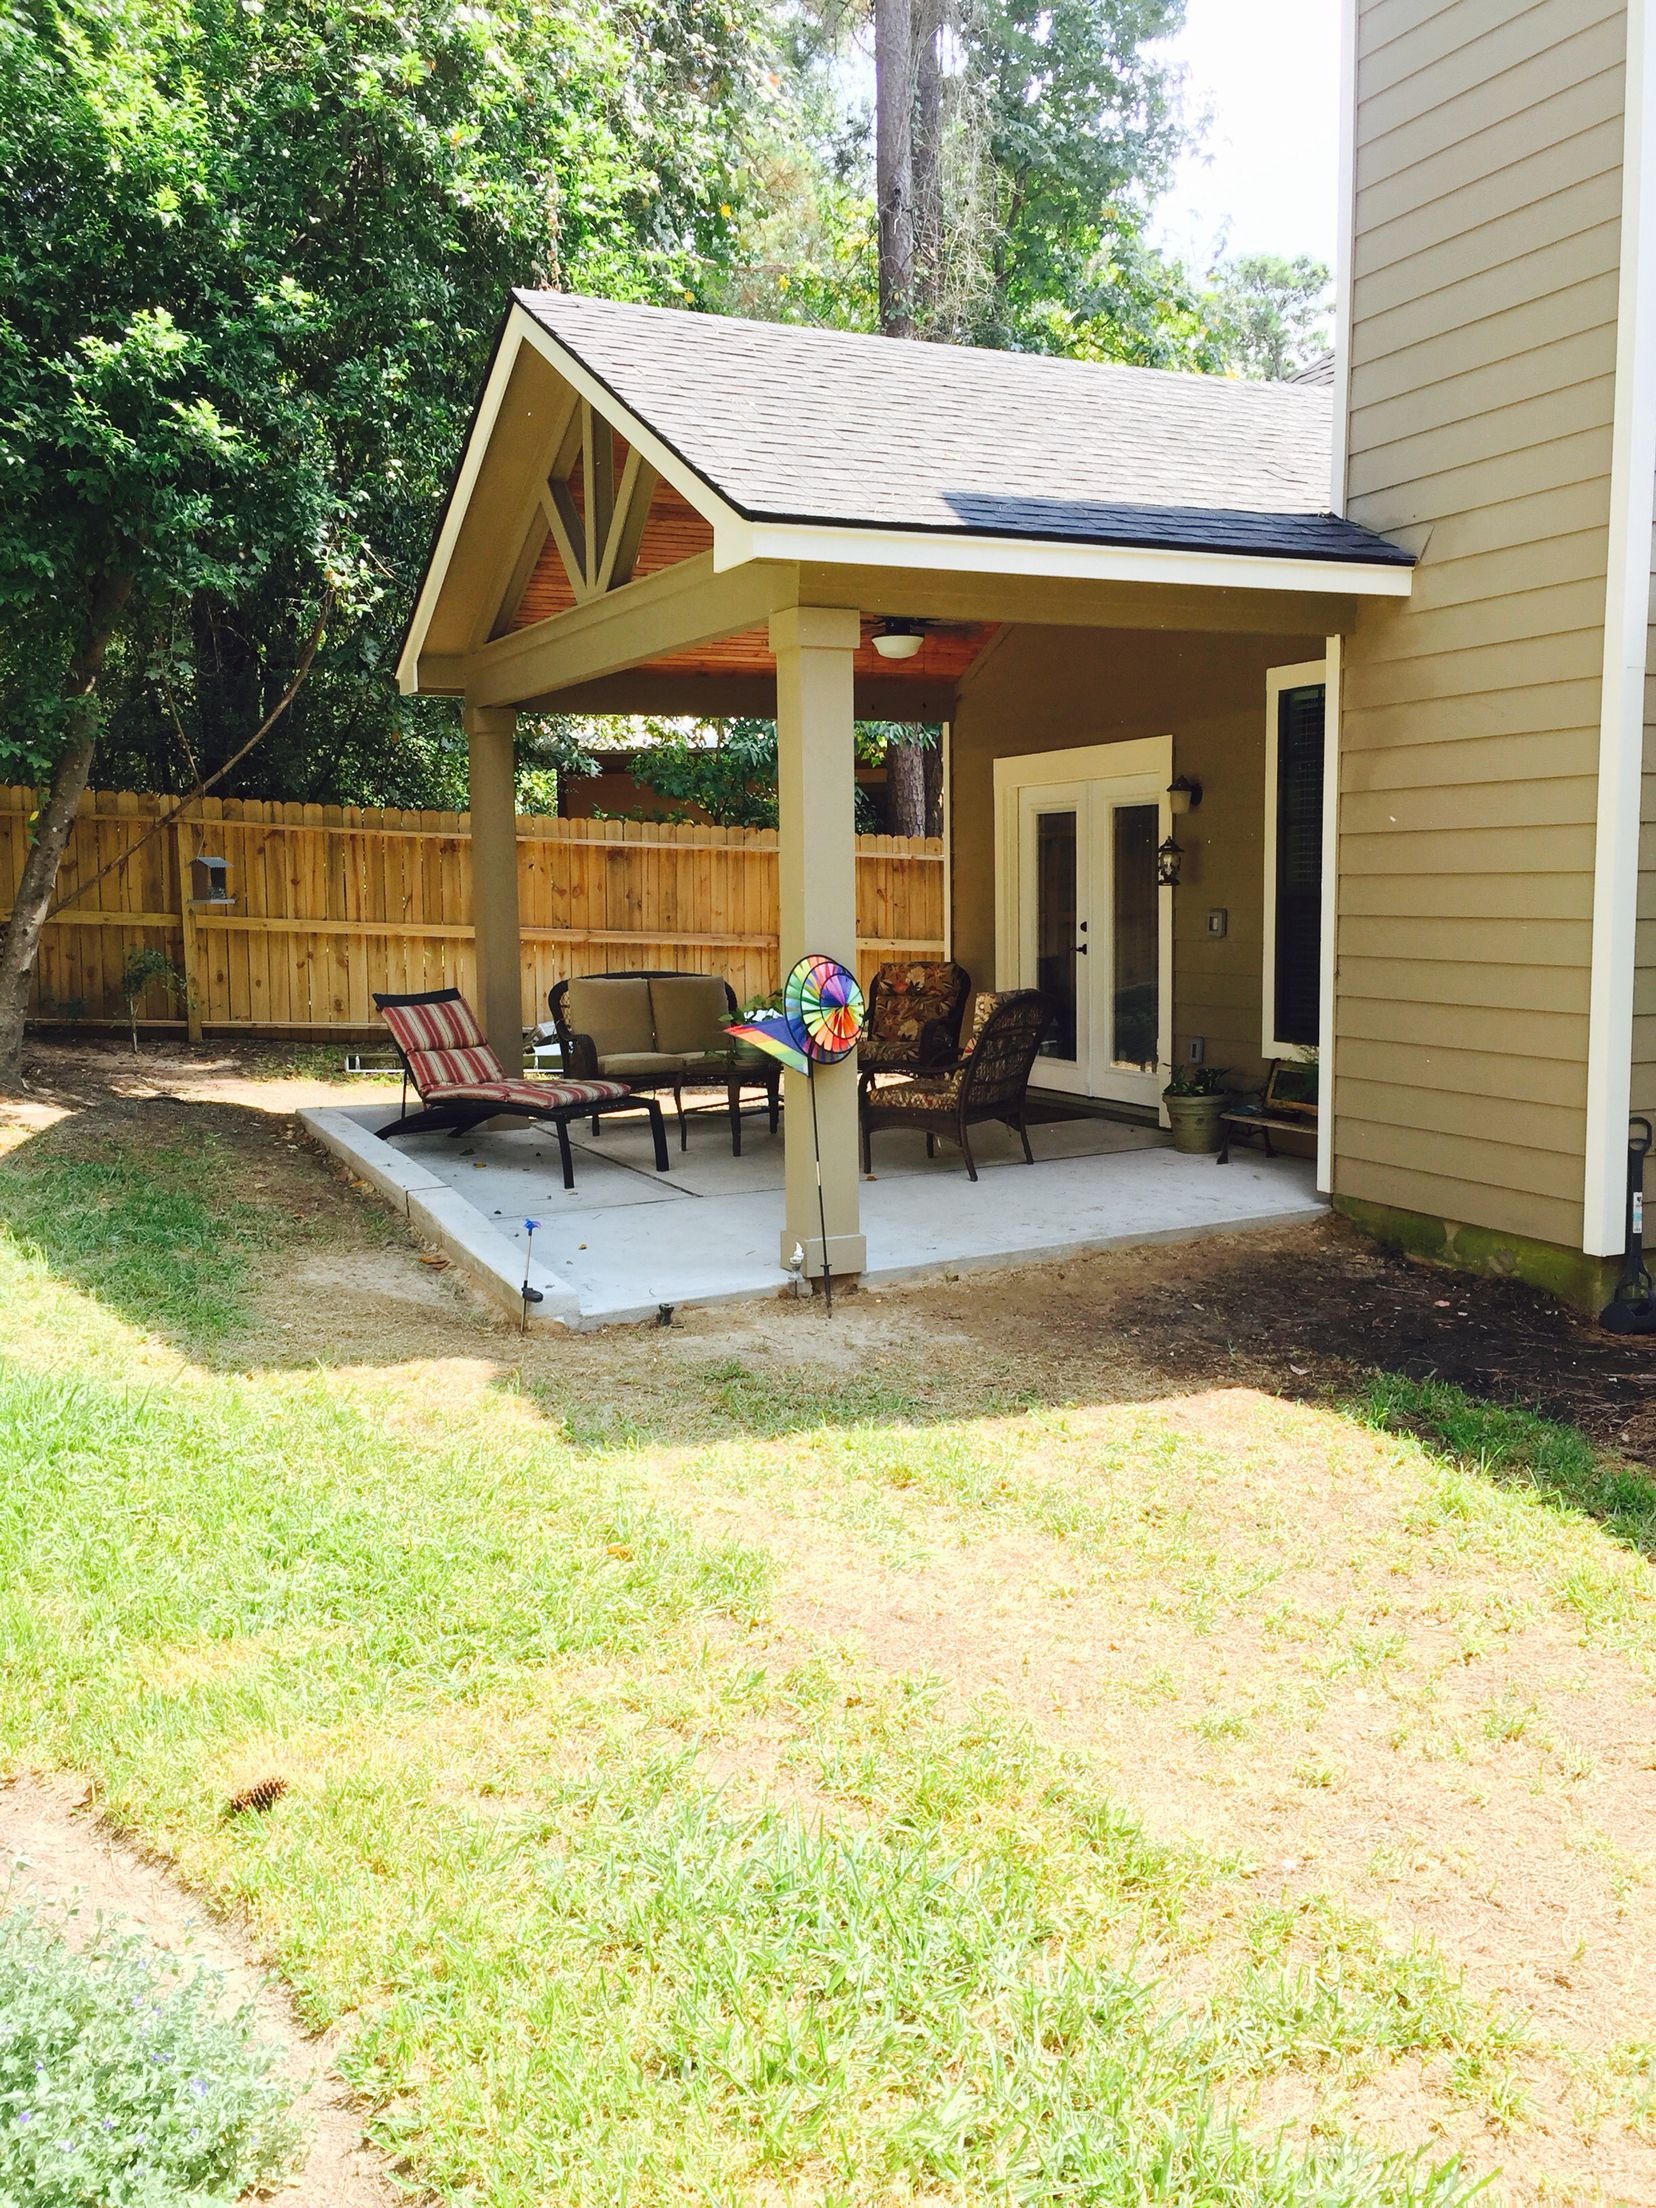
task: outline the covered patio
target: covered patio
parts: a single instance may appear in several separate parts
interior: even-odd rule
[[[519,713],[592,712],[775,717],[778,740],[780,971],[809,949],[858,965],[854,875],[854,723],[860,718],[933,723],[944,731],[950,949],[980,992],[1038,986],[1055,1010],[1035,1081],[1073,1115],[1041,1128],[1035,1168],[996,1165],[973,1187],[946,1148],[928,1162],[920,1138],[883,1137],[875,1182],[860,1175],[856,1060],[823,1069],[815,1081],[822,1198],[802,1076],[786,1075],[782,1135],[750,1138],[741,1161],[707,1129],[658,1186],[640,1180],[617,1133],[584,1148],[576,1197],[541,1209],[591,1230],[556,1259],[582,1318],[784,1286],[797,1247],[807,1281],[873,1279],[1229,1226],[1314,1206],[1327,1177],[1327,1111],[1315,1161],[1175,1159],[1163,1150],[1161,1087],[1174,1063],[1223,1063],[1245,1081],[1309,1032],[1331,988],[1329,931],[1317,926],[1332,868],[1291,909],[1269,892],[1266,709],[1280,691],[1313,700],[1321,813],[1295,833],[1316,858],[1332,836],[1339,642],[1363,598],[1409,592],[1409,556],[1330,513],[1328,392],[996,354],[519,292],[508,309],[398,662],[404,691],[460,697],[470,750],[478,1014],[504,1065],[544,1010],[548,979],[527,956],[518,925],[512,742]],[[401,1144],[453,1197],[510,1171],[513,1201],[481,1206],[509,1223],[538,1172],[536,1135],[493,1128],[460,1173],[438,1141]]]
[[[456,1143],[440,1134],[414,1135],[390,1147],[374,1137],[384,1106],[302,1112],[310,1132],[355,1173],[370,1182],[504,1310],[518,1314],[525,1275],[541,1295],[527,1319],[574,1328],[656,1320],[678,1308],[792,1293],[795,1281],[776,1249],[785,1175],[784,1137],[753,1121],[736,1159],[713,1124],[695,1126],[687,1151],[672,1148],[669,1173],[655,1172],[646,1130],[616,1120],[598,1137],[576,1133],[577,1187],[564,1192],[555,1141],[546,1129],[499,1124]],[[1238,1153],[1223,1171],[1208,1158],[1179,1156],[1156,1130],[1078,1114],[1035,1127],[1036,1169],[1026,1167],[1016,1140],[999,1128],[983,1130],[976,1186],[947,1152],[928,1160],[921,1135],[897,1130],[879,1138],[876,1177],[861,1185],[859,1220],[867,1250],[860,1283],[875,1288],[991,1267],[1059,1261],[1099,1250],[1292,1224],[1322,1211],[1309,1162]],[[524,1223],[536,1220],[532,1250]]]

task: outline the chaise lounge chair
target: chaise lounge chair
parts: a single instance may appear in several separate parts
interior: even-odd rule
[[[402,1110],[398,1118],[376,1132],[384,1139],[442,1127],[456,1137],[494,1116],[514,1116],[550,1122],[557,1132],[565,1190],[575,1187],[567,1122],[626,1110],[649,1114],[657,1171],[667,1171],[668,1158],[662,1114],[655,1098],[635,1096],[623,1082],[604,1079],[546,1081],[507,1076],[460,991],[447,989],[411,995],[375,994],[374,1001],[389,1028],[403,1068]],[[410,1114],[406,1106],[410,1083],[419,1096],[421,1109]]]

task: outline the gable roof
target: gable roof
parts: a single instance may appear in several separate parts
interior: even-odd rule
[[[556,343],[735,513],[747,521],[1244,554],[1408,566],[1411,555],[1328,511],[1332,403],[1328,390],[1000,352],[636,306],[544,291],[517,291],[514,299]]]

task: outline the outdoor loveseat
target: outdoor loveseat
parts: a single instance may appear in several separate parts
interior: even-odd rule
[[[560,981],[549,991],[549,1008],[562,1053],[563,1071],[574,1080],[620,1080],[634,1090],[671,1089],[678,1110],[681,1148],[687,1148],[687,1118],[682,1107],[685,1087],[718,1085],[726,1090],[734,1155],[741,1155],[740,1090],[745,1086],[765,1089],[772,1133],[777,1129],[779,1109],[779,1069],[771,1060],[752,1063],[738,1055],[726,1028],[739,1009],[733,990],[721,977],[668,970],[634,970]]]

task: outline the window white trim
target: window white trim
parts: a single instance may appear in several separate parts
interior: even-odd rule
[[[1277,1037],[1275,993],[1277,873],[1277,787],[1280,697],[1285,690],[1328,684],[1328,661],[1322,660],[1269,669],[1266,678],[1266,729],[1265,733],[1262,994],[1262,1054],[1266,1059],[1297,1058],[1301,1047]],[[1331,810],[1326,769],[1329,717],[1325,698],[1325,776],[1323,801],[1322,918],[1324,983],[1327,977],[1329,939],[1328,908],[1332,871],[1329,861],[1329,827]],[[1319,1068],[1323,1041],[1331,1030],[1325,988],[1320,995]]]
[[[1343,639],[1337,634],[1326,640],[1322,911],[1318,1065],[1319,1106],[1316,1151],[1316,1184],[1320,1193],[1332,1197],[1334,1186],[1334,1075],[1336,1042],[1340,842],[1339,837]]]
[[[1625,1244],[1627,1118],[1631,1107],[1631,1067],[1642,772],[1653,509],[1656,486],[1656,410],[1648,401],[1656,379],[1656,153],[1647,136],[1656,112],[1656,45],[1649,0],[1629,0],[1617,347],[1611,467],[1609,549],[1601,703],[1587,1068],[1583,1249],[1588,1255],[1615,1256]]]

